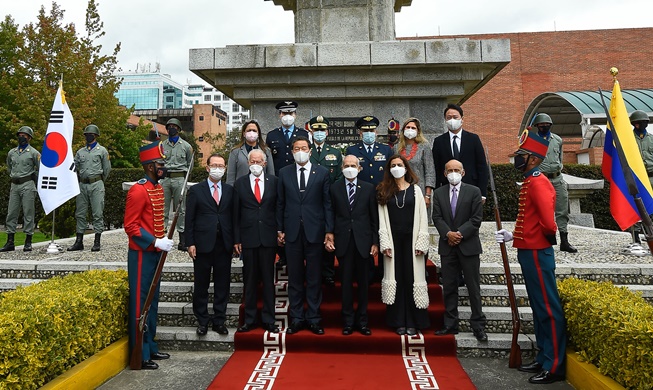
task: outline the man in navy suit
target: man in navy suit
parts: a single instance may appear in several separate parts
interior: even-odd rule
[[[338,258],[342,273],[342,297],[343,335],[351,335],[354,328],[358,329],[362,335],[372,335],[368,324],[367,306],[368,302],[369,270],[369,258],[377,255],[379,245],[378,228],[378,208],[376,200],[376,191],[372,184],[356,179],[361,169],[358,158],[352,155],[347,155],[344,159],[342,168],[345,178],[337,180],[330,188],[331,201],[334,214],[335,253]],[[358,287],[358,305],[355,312],[353,307],[354,291],[353,285],[355,280]]]
[[[234,219],[235,251],[238,255],[242,254],[243,264],[245,299],[245,312],[244,324],[238,328],[238,332],[247,332],[256,327],[257,303],[257,288],[259,279],[262,283],[262,292],[263,306],[261,316],[264,329],[277,334],[280,330],[275,324],[274,293],[274,264],[277,245],[276,224],[277,190],[277,177],[264,173],[267,162],[266,154],[260,149],[252,149],[248,155],[248,159],[250,174],[244,175],[237,179],[234,185],[236,193],[234,200]]]
[[[359,130],[361,137],[361,141],[347,148],[346,153],[356,156],[359,160],[362,169],[358,177],[359,180],[365,181],[371,183],[375,187],[382,181],[384,173],[383,171],[387,162],[392,155],[392,151],[389,146],[376,142],[376,130],[379,124],[378,118],[371,116],[365,116],[357,119],[356,126]]]
[[[292,147],[293,140],[298,136],[309,137],[308,133],[305,129],[294,126],[296,121],[298,103],[293,101],[282,101],[275,106],[282,124],[283,125],[268,132],[266,138],[266,144],[271,149],[275,172],[275,174],[278,178],[280,169],[295,162],[294,161]]]
[[[278,181],[277,218],[277,232],[279,245],[285,245],[289,280],[288,289],[290,304],[290,325],[286,331],[287,334],[294,334],[301,330],[306,322],[313,333],[320,335],[325,333],[320,323],[321,318],[319,310],[322,298],[321,279],[322,251],[325,244],[333,248],[333,218],[329,193],[329,173],[326,168],[310,163],[310,144],[306,137],[296,137],[293,143],[294,164],[286,166],[279,171]],[[304,299],[306,300],[308,309],[304,312]]]
[[[186,202],[186,225],[185,234],[188,253],[193,260],[194,272],[193,311],[198,321],[197,335],[202,336],[206,335],[209,323],[212,322],[212,329],[223,336],[229,333],[225,325],[226,313],[230,284],[230,272],[234,241],[234,235],[232,227],[233,201],[234,195],[232,186],[220,182],[226,170],[225,158],[218,154],[213,154],[207,160],[206,169],[209,175],[208,180],[197,183],[189,189]],[[211,277],[213,271],[214,290],[213,317],[208,316],[208,293]]]
[[[440,235],[440,239],[438,243],[438,252],[441,256],[441,263],[445,309],[444,318],[444,328],[436,331],[436,335],[454,334],[458,333],[458,275],[463,272],[469,295],[469,299],[472,312],[470,319],[470,324],[476,338],[480,341],[487,341],[487,336],[484,330],[487,317],[482,313],[480,287],[480,256],[482,249],[479,234],[483,213],[482,199],[480,191],[477,187],[460,182],[465,175],[463,164],[456,160],[450,160],[445,166],[445,174],[448,179],[449,185],[440,187],[434,191],[433,204],[433,222]]]

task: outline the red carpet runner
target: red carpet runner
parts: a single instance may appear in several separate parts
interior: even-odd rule
[[[400,336],[385,326],[385,306],[380,301],[380,287],[378,283],[370,288],[369,321],[373,336],[364,336],[356,332],[348,337],[341,334],[340,287],[325,287],[321,309],[325,334],[321,336],[314,335],[307,329],[293,335],[273,334],[259,329],[246,333],[236,333],[235,338],[235,352],[210,385],[208,389],[357,389],[420,389],[467,390],[475,387],[457,360],[455,338],[451,336],[435,336],[432,331],[441,327],[443,308],[441,289],[437,284],[429,283],[431,328],[412,336]],[[276,299],[276,319],[282,330],[288,325],[287,275],[277,270]],[[429,273],[435,277],[435,267],[429,267]]]

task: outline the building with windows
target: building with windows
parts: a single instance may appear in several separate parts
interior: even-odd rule
[[[202,103],[207,104],[212,104],[228,114],[228,120],[227,128],[229,132],[234,130],[238,131],[243,123],[250,119],[250,111],[232,100],[226,95],[215,88],[208,86],[202,86],[203,89],[202,94]],[[187,86],[190,87],[197,87],[195,86]]]

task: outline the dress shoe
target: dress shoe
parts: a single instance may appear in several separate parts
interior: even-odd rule
[[[566,378],[562,375],[554,374],[546,370],[544,370],[539,373],[529,378],[529,383],[536,384],[549,384],[558,381],[562,381]]]
[[[488,337],[486,333],[483,329],[474,329],[473,332],[474,335],[478,341],[483,342],[488,341]]]
[[[324,279],[324,284],[330,287],[336,286],[335,285],[335,280],[333,278],[329,277],[325,278]]]
[[[522,372],[535,373],[540,373],[542,370],[542,365],[536,361],[534,361],[529,364],[523,364],[517,369]]]
[[[263,324],[263,329],[271,333],[279,333],[280,331],[279,327],[275,324],[273,323],[269,323],[267,324]]]
[[[208,330],[208,327],[205,325],[201,325],[197,327],[196,331],[197,335],[202,336],[206,335]]]
[[[302,331],[303,327],[302,323],[298,322],[294,323],[292,323],[286,330],[286,334],[293,334],[298,333],[301,329]]]
[[[396,333],[399,335],[405,335],[406,333],[406,328],[404,327],[400,327],[396,329]]]
[[[309,328],[312,333],[318,335],[322,335],[324,334],[324,330],[322,326],[321,326],[317,323],[313,323],[311,324],[310,324]]]
[[[248,332],[258,327],[257,326],[256,324],[245,324],[238,328],[237,327],[237,332]]]
[[[283,267],[287,265],[287,262],[285,258],[283,259],[279,259],[276,264],[275,266],[277,270],[279,270],[283,269]]]
[[[406,334],[412,336],[416,335],[417,333],[417,332],[416,328],[410,327],[409,326],[406,330]]]
[[[358,329],[361,334],[366,336],[370,336],[372,333],[370,328],[366,326],[360,326]]]
[[[446,327],[439,330],[435,331],[435,335],[447,335],[452,334],[450,335],[458,334],[458,329],[454,327]]]
[[[229,333],[228,329],[227,328],[224,324],[220,324],[220,325],[215,324],[212,326],[212,330],[222,335],[228,335]]]
[[[155,353],[151,353],[151,360],[165,360],[170,358],[170,354],[161,352],[157,352]]]
[[[146,360],[148,361],[142,361],[141,368],[141,369],[148,370],[154,370],[159,368],[158,364],[151,360]]]
[[[351,335],[353,332],[353,328],[351,326],[347,326],[343,328],[342,333],[344,335]]]

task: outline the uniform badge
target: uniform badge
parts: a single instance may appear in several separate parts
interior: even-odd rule
[[[540,171],[536,171],[534,172],[533,172],[532,176],[536,177],[541,175],[541,172]]]
[[[333,154],[329,154],[325,156],[325,160],[328,160],[333,161],[337,160],[337,157]]]
[[[382,154],[379,151],[374,157],[374,161],[386,161],[386,156]]]
[[[147,179],[143,178],[139,180],[138,181],[137,183],[141,185],[145,184],[147,181]]]
[[[278,153],[277,149],[272,149],[272,154],[276,154],[275,155]]]

